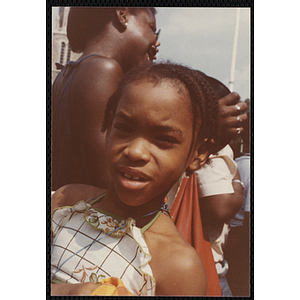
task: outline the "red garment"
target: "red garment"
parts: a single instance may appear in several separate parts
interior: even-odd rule
[[[178,230],[187,242],[194,247],[200,256],[206,269],[207,279],[207,296],[221,296],[222,294],[220,284],[213,257],[210,243],[207,235],[203,230],[200,211],[197,181],[196,174],[194,173],[189,177],[185,177],[182,182],[179,190],[171,209],[171,215],[173,216],[173,220]]]

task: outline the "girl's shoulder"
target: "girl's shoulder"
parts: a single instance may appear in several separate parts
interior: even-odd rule
[[[52,195],[51,202],[51,211],[53,212],[56,208],[64,206],[72,206],[76,204],[78,202],[82,200],[87,200],[100,194],[106,190],[94,186],[83,184],[70,184],[64,186],[60,188]]]
[[[178,258],[180,258],[183,254],[185,258],[191,257],[194,259],[198,259],[198,255],[194,248],[185,241],[178,231],[174,223],[170,217],[164,214],[157,220],[149,230],[148,235],[150,242],[154,247],[153,249],[157,255],[156,256],[161,258],[166,257],[174,259],[174,263],[179,262]]]
[[[171,219],[165,215],[162,215],[154,225],[160,227],[160,229],[153,227],[150,228],[148,232],[145,232],[145,238],[150,252],[152,256],[152,260],[150,264],[157,282],[157,295],[188,295],[188,294],[192,295],[196,294],[201,295],[205,294],[206,284],[206,278],[204,266],[200,257],[194,248],[185,241],[178,231],[175,225]]]

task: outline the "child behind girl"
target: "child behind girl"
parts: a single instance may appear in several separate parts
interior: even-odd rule
[[[168,192],[184,172],[190,174],[204,165],[210,154],[214,153],[218,138],[218,106],[213,90],[200,73],[179,65],[169,64],[150,64],[133,70],[125,75],[115,93],[108,101],[102,130],[107,131],[106,144],[108,164],[112,180],[107,191],[91,186],[80,184],[67,185],[59,189],[52,197],[52,224],[53,236],[51,260],[52,295],[103,295],[101,288],[120,284],[115,295],[206,295],[206,274],[201,259],[193,248],[179,234],[163,202]]]

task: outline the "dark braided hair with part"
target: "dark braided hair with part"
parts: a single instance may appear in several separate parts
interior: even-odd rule
[[[206,143],[206,148],[210,154],[214,154],[218,151],[216,147],[219,141],[218,106],[217,99],[213,89],[212,88],[205,78],[202,72],[188,68],[184,66],[168,62],[166,63],[149,63],[133,69],[124,75],[117,89],[108,101],[102,128],[103,133],[111,128],[116,110],[119,102],[127,86],[134,82],[145,81],[151,82],[154,84],[159,84],[163,82],[170,82],[180,93],[182,85],[185,87],[189,94],[192,106],[193,120],[191,120],[193,127],[193,131],[196,132],[198,124],[201,124],[199,130],[197,131],[198,135],[194,138],[199,142]]]

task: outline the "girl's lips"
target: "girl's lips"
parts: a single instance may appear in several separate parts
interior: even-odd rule
[[[118,173],[118,175],[119,181],[122,187],[129,190],[137,190],[141,189],[146,186],[149,182],[149,180],[141,179],[141,178],[136,176],[129,178],[128,179],[129,175],[125,173]]]
[[[149,176],[142,172],[132,169],[126,169],[121,168],[117,170],[118,172],[119,181],[124,188],[132,190],[137,190],[142,188],[147,185],[150,181],[151,179]]]
[[[144,179],[138,176],[133,175],[132,177],[130,174],[124,173],[124,177],[125,177],[132,180],[144,181]]]
[[[134,168],[125,166],[119,166],[116,168],[119,173],[126,174],[126,177],[129,179],[136,180],[140,179],[141,180],[151,180],[150,176],[149,176],[145,173]],[[137,177],[139,178],[136,178]]]

